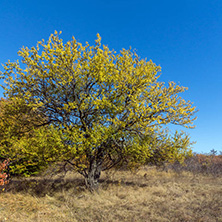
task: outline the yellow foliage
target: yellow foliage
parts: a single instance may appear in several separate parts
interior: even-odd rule
[[[183,143],[187,138],[179,137],[181,143],[171,142],[161,134],[162,127],[171,124],[181,125],[188,128],[193,128],[195,109],[190,101],[186,101],[178,95],[188,89],[171,81],[166,85],[158,80],[162,69],[150,60],[142,59],[132,50],[123,49],[118,53],[101,44],[101,38],[98,33],[95,45],[91,46],[87,43],[84,45],[76,41],[74,37],[64,44],[57,31],[49,37],[47,43],[43,40],[38,42],[36,47],[29,48],[23,47],[18,53],[21,58],[22,65],[17,61],[4,64],[4,72],[0,74],[5,82],[3,86],[5,96],[10,100],[20,98],[34,110],[38,110],[55,130],[59,132],[54,138],[61,136],[61,147],[55,152],[60,155],[60,159],[74,161],[81,160],[82,164],[77,164],[81,169],[91,162],[101,160],[107,163],[117,162],[121,159],[133,157],[133,161],[143,163],[152,156],[153,144],[158,144],[159,139],[163,141],[160,147],[167,155],[169,159],[178,158],[188,152],[189,143]],[[168,148],[170,143],[172,147]]]

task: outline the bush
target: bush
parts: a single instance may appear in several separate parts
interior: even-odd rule
[[[191,157],[186,158],[184,162],[184,163],[175,162],[175,163],[167,165],[166,168],[167,169],[171,169],[177,172],[187,171],[195,173],[200,173],[208,175],[218,176],[222,176],[222,155],[215,155],[211,153],[209,154],[195,154]]]
[[[7,184],[9,182],[8,178],[9,180],[9,176],[5,171],[7,170],[9,162],[8,160],[4,160],[3,162],[0,162],[0,187],[1,187]]]

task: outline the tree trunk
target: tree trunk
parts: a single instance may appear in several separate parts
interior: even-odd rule
[[[93,160],[90,165],[90,168],[89,168],[87,176],[85,178],[85,182],[87,189],[91,192],[97,191],[99,186],[99,181],[98,181],[100,177],[101,172],[101,168],[95,160]]]

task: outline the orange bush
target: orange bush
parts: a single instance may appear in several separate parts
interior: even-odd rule
[[[221,164],[222,162],[222,155],[208,155],[200,154],[196,154],[196,157],[199,163],[203,165],[208,165],[217,164]]]
[[[217,155],[213,154],[209,153],[211,154],[195,154],[191,157],[187,157],[189,158],[185,159],[184,164],[179,164],[181,163],[176,162],[167,166],[167,169],[172,169],[176,171],[176,172],[189,171],[195,173],[201,173],[209,175],[218,176],[222,176],[222,155]]]

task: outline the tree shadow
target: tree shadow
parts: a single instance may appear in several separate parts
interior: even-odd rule
[[[78,177],[80,178],[65,178],[61,176],[62,177],[54,178],[35,177],[29,178],[12,178],[10,182],[5,187],[5,192],[16,193],[27,193],[35,196],[42,197],[46,195],[52,195],[59,192],[72,190],[72,192],[77,194],[86,191],[86,188],[84,178]],[[135,181],[137,182],[130,181],[110,179],[105,179],[103,178],[99,180],[101,190],[102,189],[108,189],[109,185],[114,185],[132,187],[144,187],[148,186],[147,184],[142,181]]]
[[[46,195],[52,195],[55,193],[65,191],[72,189],[75,190],[76,187],[78,191],[79,192],[85,190],[85,186],[84,179],[77,178],[67,179],[62,178],[62,177],[54,179],[55,178],[42,178],[36,177],[38,178],[13,178],[5,187],[5,192],[18,193],[28,193],[35,196],[42,197]]]
[[[111,179],[113,180],[109,179],[101,179],[100,181],[101,187],[105,188],[108,187],[110,186],[108,185],[116,185],[120,186],[133,187],[147,187],[148,185],[148,184],[141,181],[134,182],[134,181],[117,180]]]

